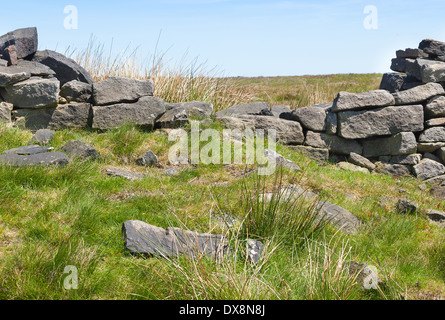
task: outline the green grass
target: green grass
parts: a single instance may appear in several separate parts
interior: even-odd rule
[[[85,141],[95,147],[102,156],[96,160],[75,161],[63,168],[12,168],[0,165],[0,299],[358,299],[443,298],[445,293],[445,230],[427,220],[424,209],[443,207],[440,201],[417,187],[422,182],[410,177],[398,178],[377,174],[367,174],[342,170],[331,164],[319,165],[288,147],[277,145],[277,151],[303,168],[303,172],[295,173],[284,170],[281,176],[272,176],[259,180],[252,174],[243,175],[253,166],[233,165],[180,165],[180,175],[172,177],[162,175],[162,170],[171,166],[168,162],[168,150],[174,144],[163,130],[147,132],[130,125],[105,132],[89,130],[60,130],[50,144],[58,151],[67,141],[75,139]],[[173,260],[132,256],[125,251],[121,230],[123,222],[132,218],[162,227],[182,227],[193,231],[223,234],[228,236],[234,249],[233,255],[219,263],[203,258],[196,260],[185,257]],[[330,76],[236,79],[258,96],[264,90],[271,97],[274,90],[284,91],[268,101],[273,104],[289,101],[292,106],[301,106],[299,101],[324,102],[319,99],[340,88],[350,91],[361,91],[376,88],[378,75],[337,75]],[[352,236],[337,231],[335,227],[314,224],[315,209],[312,202],[287,201],[280,193],[288,184],[297,184],[319,194],[320,198],[344,207],[364,222],[361,232]],[[379,290],[366,291],[340,266],[352,260],[375,266],[384,283]],[[33,134],[28,131],[0,126],[0,152],[27,144]],[[245,241],[247,237],[261,239],[266,245],[265,256],[257,266],[245,260]],[[131,182],[120,178],[107,176],[104,171],[111,165],[147,174],[143,180]],[[410,198],[422,209],[415,215],[399,215],[394,208],[399,197]],[[159,166],[151,168],[138,167],[134,161],[149,148],[158,155]],[[63,285],[67,275],[63,270],[71,264],[79,270],[79,287],[75,290],[66,290]],[[212,213],[223,211],[236,216],[239,220],[231,230],[221,226],[212,217]],[[304,98],[294,98],[295,87],[309,88],[314,85],[320,93],[306,91]],[[261,200],[263,191],[275,193],[274,200],[268,203]],[[221,130],[221,124],[213,123],[206,127]]]

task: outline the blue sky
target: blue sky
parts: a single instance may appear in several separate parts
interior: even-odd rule
[[[186,55],[190,58],[196,58],[210,68],[217,67],[225,76],[275,76],[317,74],[387,72],[397,49],[417,46],[422,39],[429,38],[445,41],[445,0],[403,1],[362,1],[358,0],[330,1],[317,0],[313,1],[189,0],[146,1],[138,0],[103,1],[83,0],[33,1],[21,0],[20,4],[12,1],[2,1],[2,20],[0,26],[0,34],[22,27],[37,26],[39,35],[39,49],[56,49],[63,54],[67,47],[83,50],[92,35],[107,48],[113,43],[114,52],[122,51],[129,46],[133,48],[138,47],[139,54],[149,56],[155,52],[157,40],[160,34],[157,51],[165,54],[166,59],[172,63],[179,61]],[[78,10],[78,29],[70,30],[64,27],[65,14],[64,7],[73,4]],[[373,5],[377,10],[378,24],[376,29],[366,29],[362,23],[368,15],[363,10],[368,5]]]

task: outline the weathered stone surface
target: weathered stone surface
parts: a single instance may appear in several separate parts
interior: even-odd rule
[[[393,95],[389,92],[385,90],[375,90],[371,91],[363,92],[359,93],[339,92],[333,103],[332,111],[335,112],[351,110],[361,110],[371,108],[376,108],[394,105],[395,101]]]
[[[349,155],[348,159],[350,163],[354,164],[367,169],[371,171],[375,169],[376,165],[366,158],[356,153],[352,152]]]
[[[333,135],[337,134],[338,122],[337,117],[337,113],[333,112],[331,107],[328,111],[326,118],[326,133],[332,135]]]
[[[388,155],[394,156],[397,155],[402,155],[416,153],[417,149],[417,143],[415,135],[411,132],[402,132],[389,137],[380,138],[369,140],[363,141],[363,157],[372,157]]]
[[[13,109],[13,105],[9,103],[4,102],[0,102],[0,123],[10,123],[11,121],[11,113]]]
[[[376,167],[375,170],[372,172],[384,174],[388,174],[396,177],[409,176],[411,173],[411,167],[407,165],[401,164],[393,164],[387,163],[377,162],[375,163]]]
[[[179,170],[177,168],[173,167],[172,168],[168,168],[163,171],[163,174],[169,176],[175,176],[179,174]]]
[[[441,148],[441,147],[445,147],[445,142],[434,142],[430,143],[418,143],[418,144],[417,148],[418,152],[433,152]]]
[[[70,156],[74,158],[87,159],[97,159],[99,156],[99,154],[95,148],[94,148],[90,145],[82,141],[76,140],[72,140],[68,142],[62,147],[62,151],[66,153]]]
[[[326,201],[319,201],[316,208],[320,210],[319,215],[324,219],[334,224],[338,228],[342,231],[349,234],[354,234],[359,231],[361,225],[361,221],[354,215],[350,212],[343,208],[339,206]]]
[[[109,78],[93,84],[93,104],[98,106],[122,103],[128,103],[137,101],[140,97],[153,96],[154,84],[151,79],[143,80],[120,77],[107,77]]]
[[[306,156],[318,163],[323,164],[327,162],[329,158],[329,150],[326,148],[315,148],[308,146],[289,146],[291,149],[301,153]]]
[[[138,159],[136,161],[138,165],[145,166],[156,166],[158,163],[158,159],[156,155],[150,150],[148,150]]]
[[[414,165],[418,164],[421,160],[423,155],[415,153],[417,154],[412,154],[396,156],[383,156],[379,157],[379,161],[382,162],[390,163],[391,164],[395,164]]]
[[[370,173],[368,169],[351,163],[343,161],[340,162],[335,165],[341,169],[346,170],[347,170],[369,174]]]
[[[441,147],[441,148],[437,150],[437,155],[443,164],[444,162],[445,164],[445,148],[443,147]]]
[[[56,106],[59,98],[59,81],[54,78],[45,79],[36,77],[33,77],[29,79],[0,89],[0,93],[6,101],[11,103],[18,108],[40,108],[52,106]]]
[[[92,106],[93,116],[92,128],[105,130],[104,129],[114,128],[129,122],[150,129],[154,128],[155,120],[165,112],[165,108],[163,100],[159,98],[148,96],[139,99],[137,102],[129,104],[121,104],[102,106]]]
[[[246,129],[251,130],[260,129],[264,130],[266,135],[271,128],[276,131],[277,140],[284,144],[298,145],[304,143],[304,136],[302,126],[297,122],[269,116],[240,115],[236,117],[221,117],[216,119],[220,121],[228,128],[233,130],[237,129],[242,131]]]
[[[338,113],[338,134],[342,137],[348,139],[359,139],[385,135],[393,135],[400,132],[415,132],[422,131],[424,127],[424,114],[422,105],[412,105],[408,106],[391,106],[372,110],[358,111],[347,111]]]
[[[106,169],[105,172],[108,175],[116,177],[121,177],[131,181],[139,180],[144,178],[144,174],[137,172],[132,172],[124,170],[117,168],[112,167]]]
[[[405,198],[400,198],[402,199],[399,199],[396,205],[396,210],[404,214],[413,214],[417,212],[419,208],[418,207],[417,205],[410,200]]]
[[[441,63],[441,62],[435,60],[419,58],[414,60],[410,59],[405,59],[407,60],[406,65],[406,73],[419,81],[422,81],[422,69],[430,65]]]
[[[31,76],[36,76],[40,77],[49,78],[54,77],[56,73],[52,69],[45,65],[36,61],[23,60],[19,60],[16,66],[11,66],[6,69],[11,70],[11,72],[26,72],[31,74]]]
[[[53,139],[55,135],[55,131],[47,129],[38,129],[33,136],[30,141],[31,143],[35,143],[41,145],[45,145],[49,143],[51,139]]]
[[[445,62],[437,62],[439,63],[423,65],[421,69],[420,68],[420,73],[422,82],[426,83],[431,82],[440,82],[445,81]]]
[[[424,143],[445,142],[445,127],[433,127],[428,129],[427,129],[419,135],[419,142]]]
[[[437,56],[441,56],[445,55],[445,43],[436,40],[430,39],[425,39],[421,41],[419,45],[419,49],[423,50],[426,53],[434,57]]]
[[[390,69],[396,72],[406,73],[404,72],[406,72],[407,60],[408,59],[402,58],[394,58],[391,60],[391,64]]]
[[[270,110],[273,115],[274,116],[280,118],[283,113],[290,114],[292,110],[291,111],[290,106],[284,105],[273,105],[272,107],[271,105],[271,110]]]
[[[65,165],[69,163],[69,159],[67,155],[63,153],[59,152],[45,152],[43,153],[39,153],[28,155],[21,155],[13,153],[6,153],[0,155],[0,163],[5,164],[16,167],[29,166],[37,166],[35,165],[50,166],[52,165],[57,166],[61,166]]]
[[[445,180],[445,175],[441,175],[425,180],[424,182],[429,184],[432,185],[441,185]]]
[[[425,106],[425,116],[429,118],[433,118],[445,116],[445,96],[436,96],[429,100],[428,102]]]
[[[362,154],[362,147],[357,141],[353,140],[347,140],[340,137],[323,133],[308,131],[306,135],[305,144],[317,148],[326,148],[335,153],[348,155],[352,152],[359,154]]]
[[[134,254],[139,254],[149,256],[176,258],[183,254],[195,258],[199,258],[202,254],[213,259],[220,259],[230,250],[227,239],[223,235],[203,234],[199,233],[172,227],[165,229],[137,220],[128,220],[123,223],[122,229],[125,240],[125,249]]]
[[[88,103],[69,103],[71,104],[60,105],[56,108],[55,108],[48,125],[49,128],[57,129],[70,128],[86,128],[90,122],[91,114],[91,105]]]
[[[441,95],[445,94],[445,91],[441,84],[435,83],[427,83],[427,84],[416,87],[408,90],[402,91],[397,92],[392,94],[394,96],[396,105],[402,105],[415,104],[429,99],[437,95]]]
[[[281,166],[296,171],[301,171],[301,168],[296,164],[290,160],[289,160],[285,158],[280,154],[270,149],[264,149],[264,154],[267,160],[275,162],[275,163],[277,167]]]
[[[438,126],[445,126],[445,117],[441,117],[443,118],[434,118],[426,121],[425,123],[425,127],[428,128]]]
[[[326,103],[312,106],[297,108],[292,111],[290,115],[291,120],[299,121],[303,127],[309,130],[316,131],[326,131],[326,120],[327,110],[333,105],[330,103]]]
[[[184,126],[190,123],[190,119],[189,119],[187,110],[185,108],[181,107],[176,107],[166,111],[160,118],[156,120],[156,122],[155,126],[158,128],[178,128],[182,126]]]
[[[8,46],[3,52],[3,56],[2,57],[8,62],[8,66],[13,66],[17,65],[18,61],[17,55],[17,51],[15,45],[10,45],[12,46]]]
[[[60,96],[66,99],[67,102],[91,102],[92,92],[92,85],[87,83],[76,80],[73,80],[66,83],[61,87],[60,92]]]
[[[384,73],[380,84],[379,89],[384,90],[386,90],[392,93],[402,90],[405,80],[407,77],[407,75],[403,73]]]
[[[417,178],[421,180],[425,180],[438,176],[445,174],[445,166],[440,163],[430,159],[422,159],[419,164],[413,166],[414,172]]]
[[[441,159],[435,155],[434,154],[427,152],[429,153],[424,153],[422,160],[423,159],[430,159],[435,161],[441,163]]]
[[[0,51],[2,51],[11,45],[14,45],[16,48],[16,54],[18,59],[25,58],[33,54],[37,51],[38,43],[38,39],[37,30],[34,26],[30,28],[23,28],[15,30],[4,35],[0,37]]]
[[[0,87],[4,87],[12,85],[18,82],[20,82],[29,79],[31,76],[31,74],[27,72],[19,72],[15,73],[9,72],[10,73],[3,72],[2,68],[3,69],[7,69],[5,68],[0,67]]]
[[[55,73],[55,77],[60,81],[61,86],[70,81],[75,80],[91,84],[95,82],[94,81],[90,74],[82,67],[73,60],[68,58],[61,54],[54,51],[48,50],[43,51],[37,51],[32,60],[43,64],[47,66],[52,69]]]
[[[439,199],[441,200],[445,200],[445,186],[441,185],[434,185],[430,190],[430,192],[434,197]]]
[[[7,153],[11,153],[19,155],[29,155],[47,152],[51,151],[55,148],[51,147],[41,146],[33,144],[33,145],[24,146],[16,148],[11,149],[4,152],[5,154]]]
[[[396,57],[399,58],[407,58],[414,59],[426,57],[428,56],[423,50],[416,48],[407,48],[404,50],[397,50],[396,53]]]
[[[426,212],[427,217],[431,220],[434,221],[439,221],[437,222],[445,221],[445,212],[432,209],[428,209]]]
[[[206,118],[211,116],[213,112],[213,104],[200,101],[189,101],[191,102],[170,103],[166,103],[166,110],[168,110],[178,108],[184,108],[187,112],[187,116],[190,117]]]
[[[227,109],[216,112],[216,117],[236,117],[240,115],[266,115],[273,116],[270,110],[269,104],[264,102],[254,102],[256,103],[241,104],[232,106]]]

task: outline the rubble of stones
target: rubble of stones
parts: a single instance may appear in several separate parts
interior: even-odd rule
[[[208,121],[212,118],[223,123],[229,129],[254,129],[275,130],[278,141],[322,163],[333,159],[341,169],[391,174],[398,177],[412,175],[428,183],[445,184],[445,43],[427,39],[421,42],[418,49],[398,50],[390,68],[396,72],[383,74],[379,90],[358,93],[340,92],[333,102],[304,107],[293,110],[288,106],[273,106],[260,102],[237,105],[215,113],[212,104],[198,101],[177,103],[168,103],[154,96],[154,81],[114,77],[95,82],[87,71],[70,58],[51,50],[38,51],[38,37],[36,28],[25,28],[10,32],[0,37],[0,122],[37,132],[30,145],[9,150],[0,155],[0,162],[18,166],[27,165],[65,165],[73,158],[98,158],[98,153],[92,146],[80,141],[69,141],[59,153],[46,146],[56,130],[66,128],[90,128],[100,130],[115,128],[129,122],[150,130],[160,128],[177,128],[189,123],[192,116]],[[179,250],[177,244],[188,245],[184,239],[156,227],[132,221],[124,223],[124,233],[132,235],[132,240],[127,237],[127,249],[138,248],[138,242],[143,240],[135,234],[153,235],[170,244],[166,252],[174,256]],[[360,221],[344,209],[328,202],[319,206],[344,232],[354,233],[359,229]],[[124,171],[118,168],[107,168],[106,173],[113,176],[121,176],[131,180],[141,179],[144,175]],[[301,170],[297,165],[270,150],[266,150],[266,156],[293,170]],[[196,240],[202,253],[213,256],[213,250],[203,246],[210,236],[193,234],[192,238]],[[140,165],[157,166],[157,156],[148,150],[138,161]],[[137,251],[154,254],[160,253],[149,246]],[[168,176],[177,174],[177,168],[169,168],[165,172]],[[225,251],[216,244],[218,254]],[[438,193],[445,196],[445,186]],[[431,215],[440,220],[437,215],[434,211]],[[251,242],[254,248],[260,245]]]

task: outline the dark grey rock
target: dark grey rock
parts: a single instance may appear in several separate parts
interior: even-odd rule
[[[350,212],[343,208],[339,206],[326,201],[321,201],[317,203],[317,208],[319,211],[319,216],[326,221],[333,224],[343,232],[350,234],[356,234],[360,229],[361,225],[361,221],[354,215]]]
[[[352,152],[359,154],[362,154],[362,147],[357,141],[353,140],[347,140],[338,136],[330,135],[323,133],[308,131],[306,134],[305,144],[317,148],[326,148],[335,153],[341,154],[348,155]]]
[[[143,166],[150,166],[148,167],[156,166],[158,163],[158,158],[150,149],[143,154],[141,158],[137,159],[137,164]]]
[[[51,151],[55,148],[37,145],[27,145],[29,146],[24,146],[16,148],[11,149],[4,152],[6,155],[6,153],[10,153],[20,155],[30,155],[47,152]]]
[[[290,119],[300,122],[304,128],[309,130],[316,131],[326,131],[326,122],[327,110],[332,106],[331,102],[326,104],[323,104],[305,107],[297,108],[292,111],[290,115]]]
[[[87,159],[97,159],[99,156],[99,154],[95,148],[94,148],[90,145],[84,142],[77,140],[71,140],[66,143],[62,148],[62,150],[70,156],[74,158]]]
[[[269,103],[261,102],[254,102],[256,103],[251,103],[236,105],[232,106],[227,109],[216,112],[216,117],[236,117],[240,115],[267,115],[274,116],[270,111]]]
[[[403,198],[401,199],[399,199],[396,205],[396,210],[404,214],[413,214],[417,212],[419,208],[418,208],[417,204],[416,206],[411,200]]]
[[[13,153],[6,153],[0,155],[0,163],[8,165],[15,167],[32,166],[42,165],[40,166],[63,166],[69,163],[69,159],[67,155],[63,153],[59,152],[46,152],[42,153],[38,153],[29,155],[21,155]]]
[[[91,102],[92,92],[92,85],[87,83],[76,80],[73,80],[66,83],[61,87],[60,92],[60,96],[66,99],[67,102]]]
[[[436,40],[430,39],[425,39],[421,41],[419,45],[419,49],[423,50],[426,53],[432,56],[441,56],[445,55],[445,43]]]
[[[422,105],[411,105],[407,106],[392,106],[370,110],[360,111],[347,111],[338,113],[338,134],[342,137],[348,139],[358,139],[367,138],[375,136],[392,135],[401,132],[418,132],[424,130],[424,114]]]
[[[417,48],[413,49],[412,48],[408,48],[404,50],[397,50],[396,53],[396,57],[399,58],[407,58],[414,59],[426,57],[429,56],[422,50]]]
[[[37,51],[32,60],[43,64],[47,66],[52,69],[55,73],[55,77],[60,81],[60,86],[62,86],[66,83],[70,81],[75,80],[91,84],[95,82],[94,81],[90,74],[82,67],[76,63],[73,59],[68,58],[61,54],[54,51],[48,50],[43,51]]]
[[[166,111],[160,118],[156,120],[156,125],[155,123],[156,128],[178,128],[186,125],[190,123],[190,119],[189,119],[187,110],[185,108],[181,107],[176,107],[174,108]]]
[[[388,155],[394,156],[399,155],[411,154],[417,152],[417,143],[415,135],[411,132],[402,132],[389,137],[379,138],[368,140],[362,142],[363,146],[363,157],[374,157]]]
[[[332,113],[332,108],[329,108],[328,111],[326,118],[326,133],[332,135],[336,135],[338,126],[337,113],[333,112]]]
[[[133,254],[138,254],[148,256],[155,256],[169,258],[176,258],[182,255],[186,255],[192,258],[198,258],[203,255],[213,259],[219,260],[230,250],[227,239],[223,235],[203,234],[199,233],[172,227],[165,229],[136,220],[128,220],[123,223],[122,229],[125,241],[125,249]]]
[[[49,78],[54,77],[56,73],[52,69],[47,66],[36,61],[23,60],[19,60],[16,66],[11,66],[6,69],[12,70],[10,71],[13,72],[26,72],[31,74],[31,76],[36,76],[40,77]]]
[[[0,89],[0,92],[2,96],[6,101],[12,103],[17,108],[41,108],[55,106],[57,105],[59,96],[59,82],[57,79],[53,78],[46,79],[37,77],[32,77],[24,81],[18,82]]]
[[[28,57],[33,54],[37,51],[38,43],[38,39],[37,30],[34,26],[30,28],[23,28],[12,31],[0,37],[0,52],[2,52],[11,45],[15,45],[16,49],[17,58],[20,59]]]
[[[273,115],[274,116],[280,118],[281,118],[281,115],[285,113],[286,114],[287,114],[291,113],[292,109],[291,111],[290,106],[284,105],[273,105],[275,106],[271,106],[271,110],[270,110]]]
[[[407,60],[404,58],[394,58],[391,60],[391,64],[390,69],[396,72],[398,72],[405,73],[407,68]]]
[[[426,212],[427,217],[432,221],[441,222],[445,220],[445,212],[431,209],[428,209]]]
[[[41,145],[45,145],[49,143],[51,139],[53,139],[55,135],[55,131],[47,129],[39,129],[41,130],[37,130],[29,142]]]
[[[359,93],[339,92],[333,103],[332,110],[334,112],[353,110],[360,110],[372,108],[376,108],[394,105],[395,101],[393,95],[389,92],[385,90],[375,90],[371,91],[363,92]]]
[[[329,150],[326,148],[316,148],[308,146],[290,146],[288,147],[301,153],[311,159],[320,164],[324,164],[328,161],[329,157]]]
[[[414,60],[410,59],[405,59],[407,60],[406,67],[406,73],[413,77],[419,81],[422,82],[422,69],[426,68],[428,66],[436,64],[440,64],[441,62],[435,60],[419,58]]]
[[[382,77],[382,78],[379,89],[384,90],[386,90],[392,93],[402,90],[402,88],[404,84],[407,77],[407,75],[403,73],[384,73]]]
[[[427,83],[427,84],[416,87],[408,90],[402,91],[397,92],[392,94],[394,96],[396,105],[403,105],[414,104],[422,102],[436,96],[445,94],[445,91],[441,84],[435,83]]]
[[[118,127],[128,122],[130,122],[148,129],[153,129],[156,121],[165,111],[164,101],[159,98],[148,96],[139,99],[137,102],[128,104],[126,103],[103,106],[93,106],[92,111],[93,115],[92,128],[97,129],[109,129]]]
[[[413,166],[414,172],[417,178],[421,180],[425,180],[445,174],[445,166],[442,164],[433,160],[429,159],[422,159],[419,164]]]
[[[29,79],[31,76],[31,74],[27,72],[18,72],[14,73],[8,70],[10,72],[3,72],[2,68],[3,69],[7,69],[5,68],[0,67],[0,87],[4,87],[12,85],[18,82],[20,82]]]
[[[142,97],[153,96],[154,88],[154,84],[151,79],[143,80],[120,77],[108,77],[108,78],[97,83],[94,82],[92,92],[93,104],[98,106],[107,105],[111,105],[121,103],[128,103],[135,102]]]

